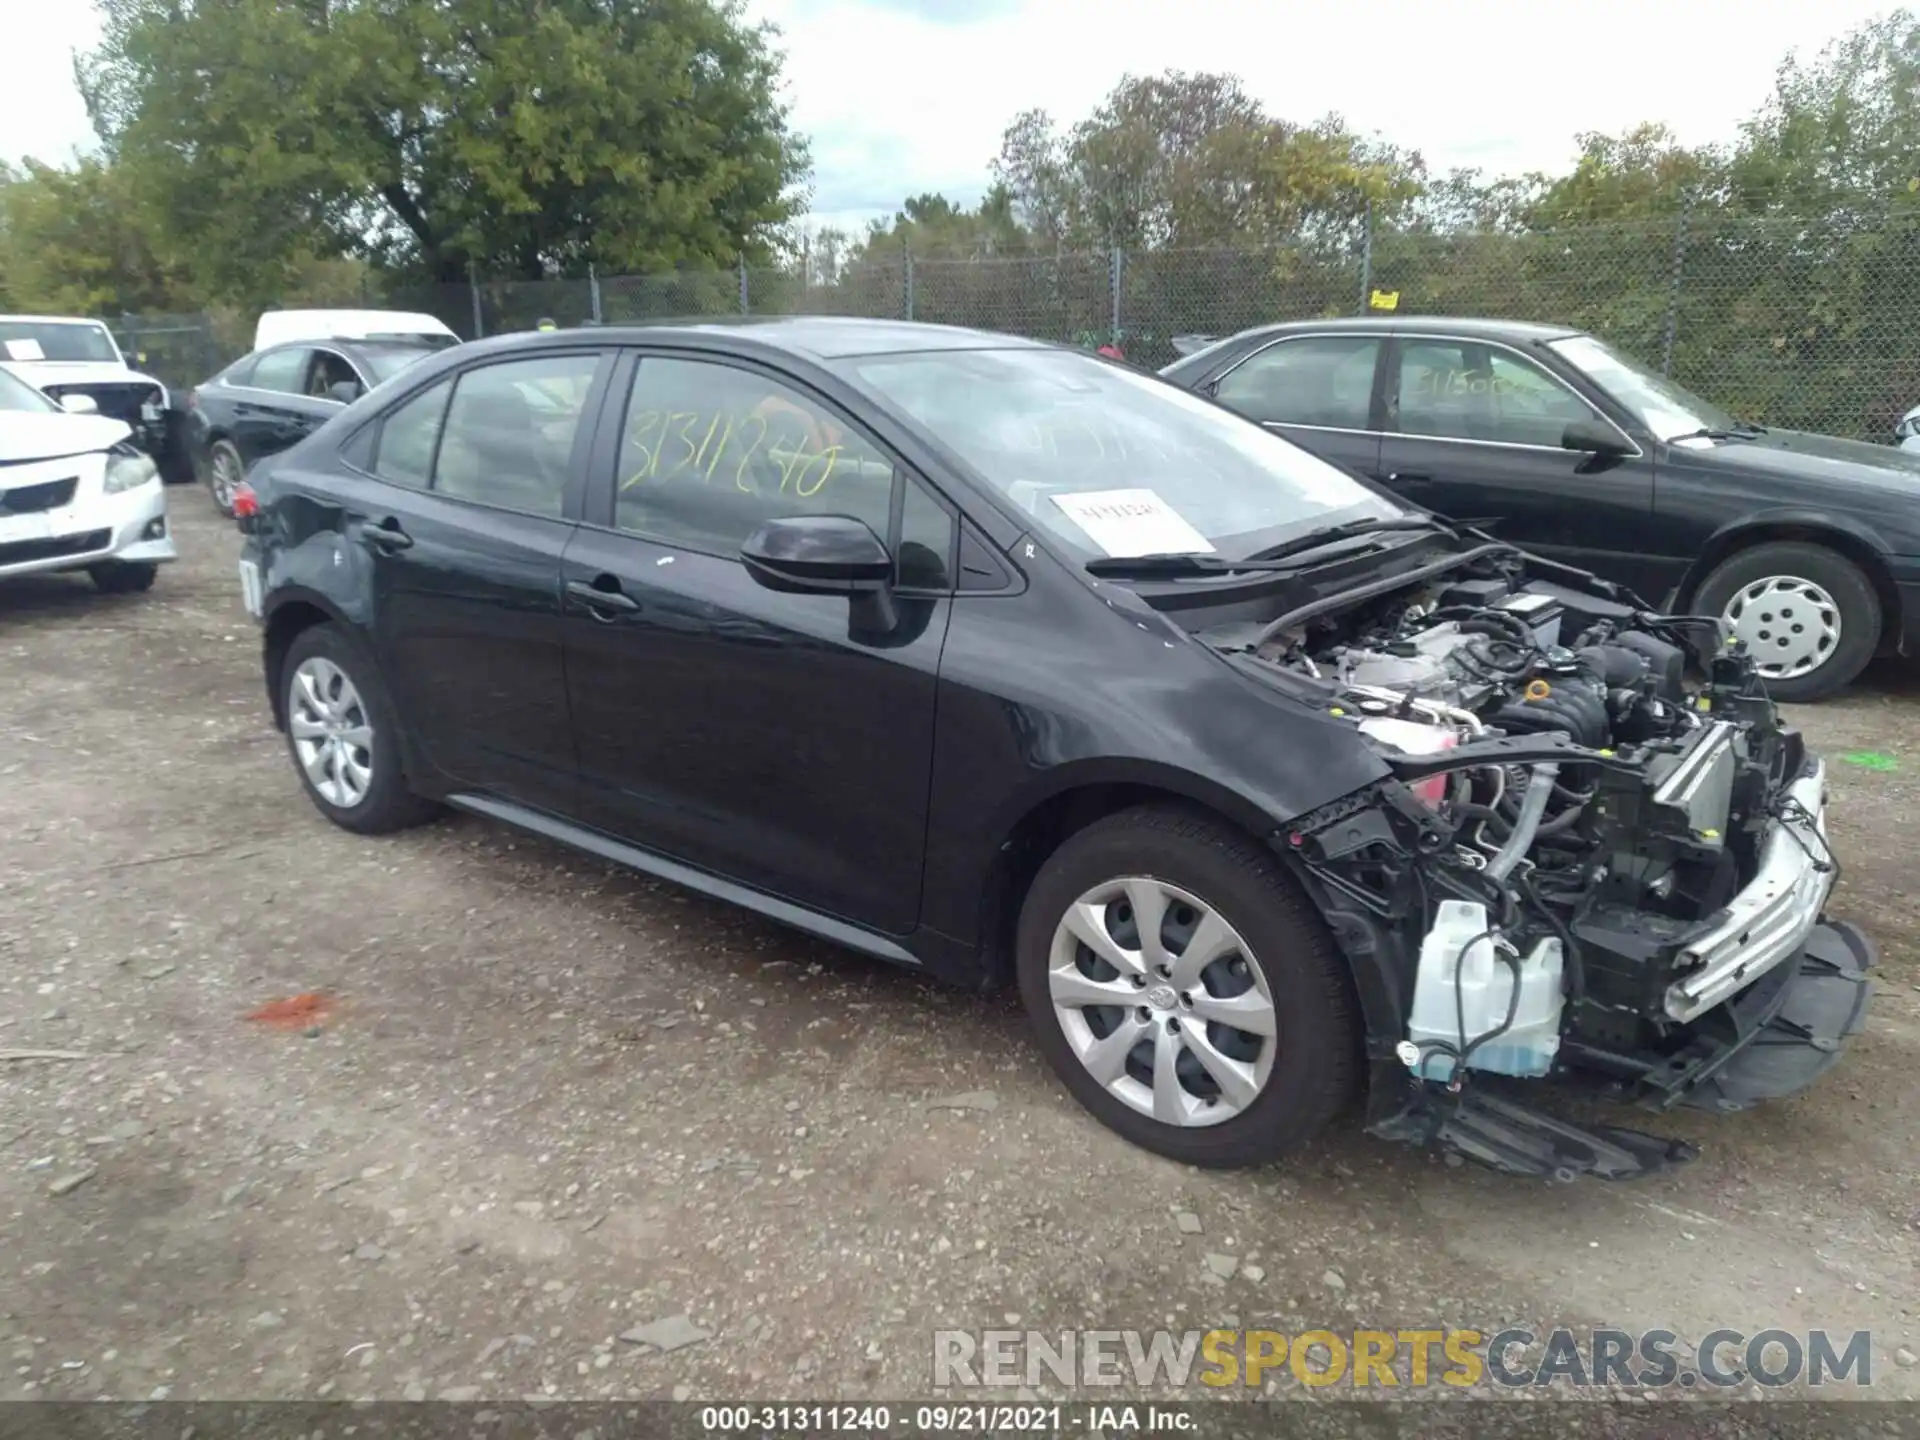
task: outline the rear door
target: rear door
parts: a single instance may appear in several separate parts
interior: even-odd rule
[[[1379,464],[1377,378],[1386,336],[1379,333],[1289,335],[1253,352],[1213,381],[1210,389],[1217,400],[1328,461],[1360,476],[1371,476]]]
[[[575,765],[563,670],[560,595],[560,559],[576,528],[592,426],[582,421],[598,405],[606,361],[597,349],[500,359],[463,370],[389,408],[371,435],[351,441],[346,450],[365,470],[343,528],[373,568],[374,630],[384,676],[416,750],[453,784],[554,811],[570,809]]]
[[[1473,337],[1401,334],[1391,342],[1385,375],[1386,427],[1375,477],[1405,499],[1456,521],[1491,520],[1491,533],[1541,555],[1578,565],[1637,588],[1663,568],[1658,558],[1663,544],[1653,525],[1654,474],[1651,459],[1626,433],[1537,361],[1504,344]],[[1605,459],[1561,447],[1560,435],[1575,420],[1593,423],[1614,432],[1634,453]]]
[[[949,616],[957,532],[954,509],[847,414],[792,376],[726,356],[649,354],[630,361],[610,403],[588,520],[565,557],[567,674],[588,822],[645,848],[871,928],[902,934],[918,922],[939,661]],[[740,546],[765,519],[805,513],[853,515],[888,543],[896,561],[897,623],[883,635],[858,629],[846,597],[777,593],[754,582],[739,558]]]
[[[261,459],[290,448],[338,408],[307,394],[314,353],[312,346],[288,345],[259,353],[243,386],[234,387],[231,439],[240,452],[243,464],[249,468]]]

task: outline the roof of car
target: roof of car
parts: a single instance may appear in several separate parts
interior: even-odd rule
[[[1474,317],[1394,314],[1291,321],[1255,328],[1260,333],[1282,333],[1301,330],[1348,332],[1396,331],[1405,332],[1432,331],[1511,342],[1530,343],[1567,338],[1584,332],[1572,327],[1532,322]]]
[[[1051,348],[1040,342],[979,329],[903,321],[834,316],[736,316],[704,317],[520,333],[492,338],[480,344],[516,349],[519,344],[578,345],[583,335],[603,343],[641,343],[673,337],[734,337],[822,360],[877,354],[976,349]]]

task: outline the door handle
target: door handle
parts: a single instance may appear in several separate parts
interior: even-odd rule
[[[374,548],[387,551],[396,551],[410,548],[414,543],[411,536],[406,533],[396,518],[390,516],[377,523],[363,526],[361,532],[362,539]]]
[[[1374,479],[1390,484],[1422,484],[1431,482],[1432,478],[1431,473],[1420,471],[1395,471],[1382,474],[1375,474]]]
[[[577,580],[567,581],[566,592],[581,602],[597,620],[610,621],[616,613],[634,613],[641,608],[639,602],[622,591],[614,577],[602,575],[593,582]]]

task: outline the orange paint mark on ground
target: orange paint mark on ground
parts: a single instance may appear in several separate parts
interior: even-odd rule
[[[320,1024],[331,1012],[332,1002],[326,995],[316,992],[307,992],[271,1002],[248,1014],[246,1019],[280,1028],[308,1028]]]

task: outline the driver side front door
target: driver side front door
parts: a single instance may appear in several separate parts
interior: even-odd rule
[[[952,601],[956,524],[953,509],[843,413],[792,377],[718,356],[630,356],[605,413],[586,519],[564,556],[565,664],[587,823],[638,846],[814,909],[893,935],[910,931],[919,919],[939,663]],[[743,541],[765,519],[812,513],[855,516],[886,542],[896,559],[897,624],[883,635],[857,629],[846,597],[778,593],[758,585],[738,557]]]
[[[1402,334],[1390,346],[1385,384],[1387,424],[1375,478],[1406,499],[1456,522],[1483,521],[1494,537],[1644,591],[1659,592],[1664,543],[1654,531],[1654,462],[1638,445],[1628,457],[1604,458],[1562,448],[1559,437],[1575,419],[1618,429],[1553,374],[1513,348],[1475,338]]]

